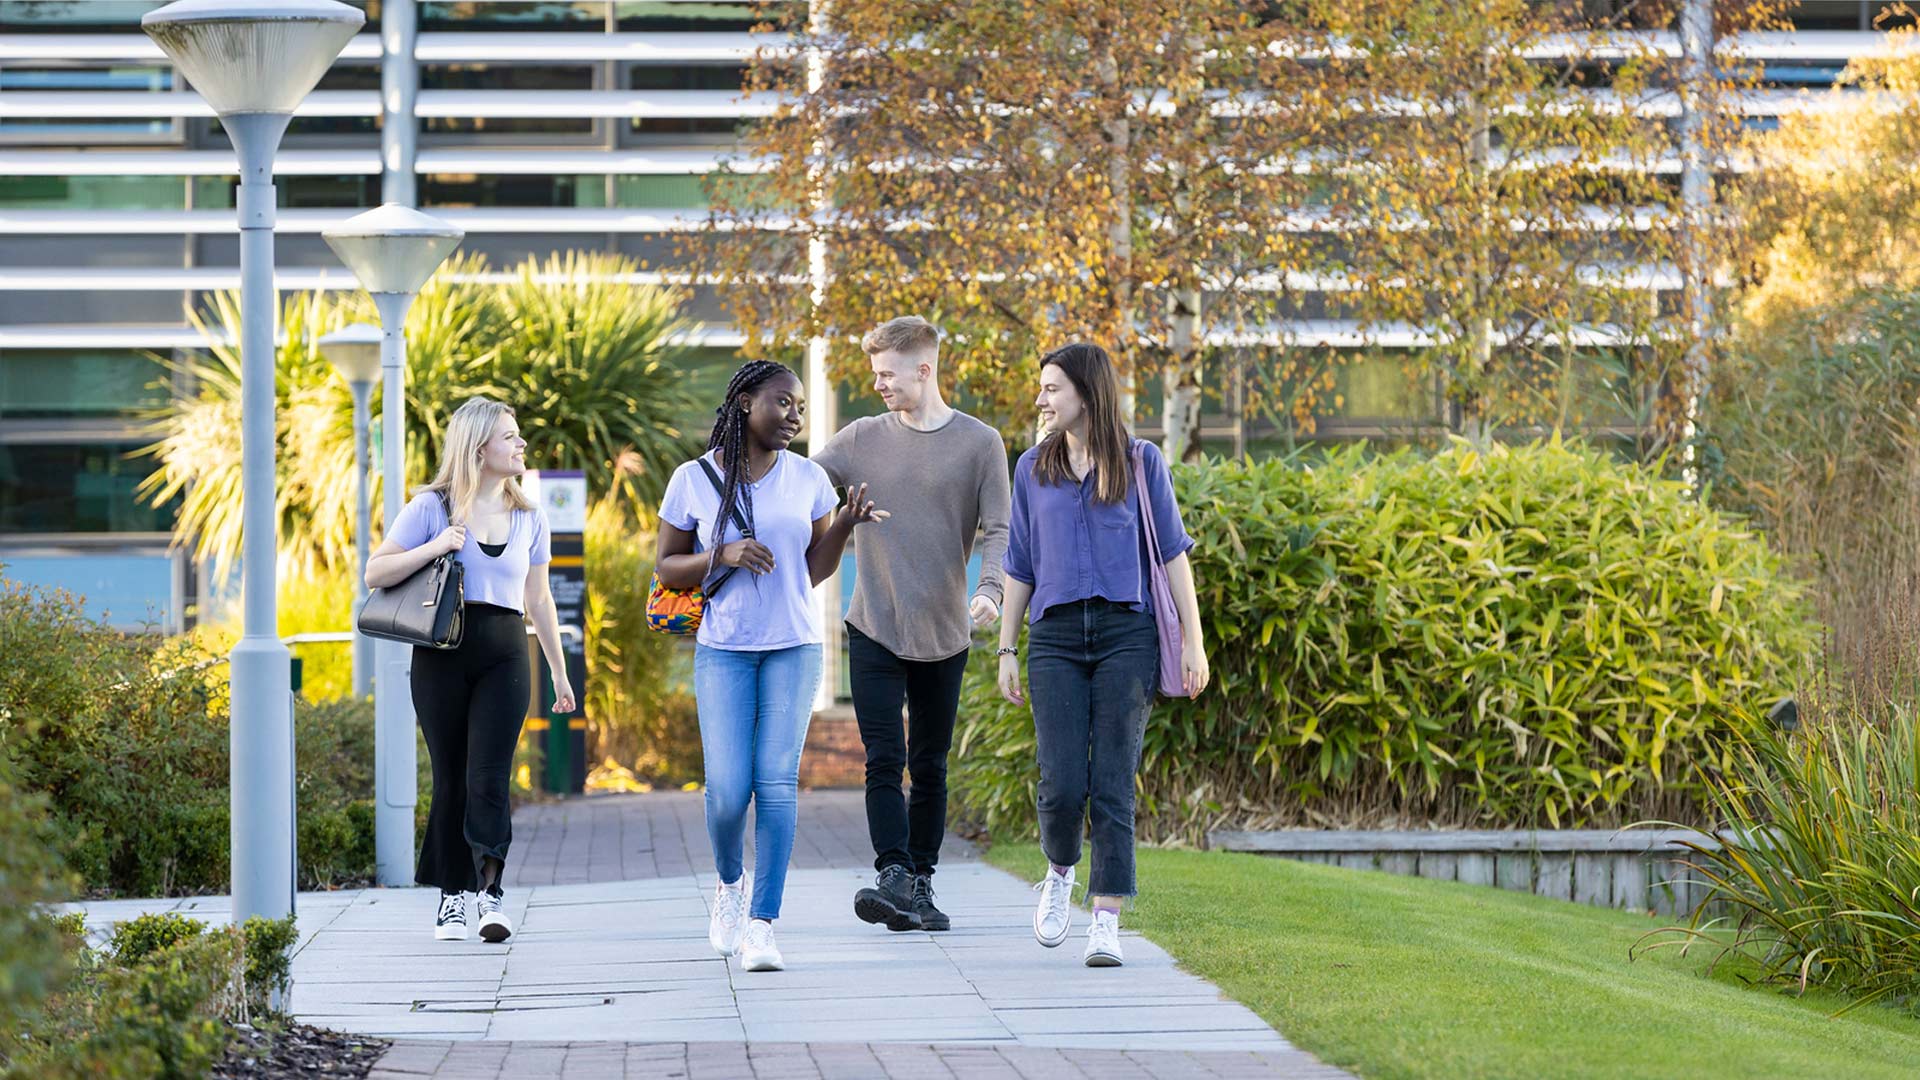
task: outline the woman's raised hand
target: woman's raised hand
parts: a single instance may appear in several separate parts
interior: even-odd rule
[[[436,550],[443,554],[452,554],[461,551],[465,546],[467,534],[467,529],[464,525],[450,524],[435,538]]]

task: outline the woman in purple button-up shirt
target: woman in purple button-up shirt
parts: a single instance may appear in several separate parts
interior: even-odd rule
[[[1059,946],[1069,935],[1072,892],[1085,820],[1091,812],[1094,856],[1089,887],[1094,914],[1084,958],[1087,966],[1119,966],[1118,911],[1136,891],[1133,842],[1135,780],[1145,727],[1158,683],[1159,643],[1149,586],[1150,558],[1165,565],[1185,640],[1182,664],[1186,692],[1198,695],[1210,678],[1188,552],[1194,545],[1182,522],[1166,462],[1155,446],[1130,439],[1121,415],[1117,380],[1106,352],[1094,345],[1072,344],[1043,356],[1038,407],[1047,436],[1022,456],[1014,469],[998,684],[1008,701],[1024,705],[1016,647],[1021,621],[1031,611],[1028,667],[1039,765],[1038,812],[1042,847],[1051,864],[1034,918],[1035,937],[1046,947]],[[1135,490],[1130,452],[1141,455],[1147,490]],[[1159,550],[1148,552],[1141,513],[1151,513]]]

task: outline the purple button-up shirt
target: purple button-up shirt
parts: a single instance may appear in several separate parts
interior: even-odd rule
[[[1097,470],[1078,483],[1041,484],[1035,477],[1038,446],[1019,457],[1012,479],[1012,506],[1004,573],[1032,587],[1028,621],[1037,623],[1051,607],[1081,600],[1100,599],[1151,612],[1144,534],[1139,521],[1139,493],[1131,482],[1124,501],[1108,504],[1096,499]],[[1152,510],[1163,565],[1193,548],[1175,499],[1169,469],[1157,445],[1135,439],[1135,451],[1144,454],[1148,503]]]

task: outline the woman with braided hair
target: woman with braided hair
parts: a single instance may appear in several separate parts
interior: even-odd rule
[[[709,941],[722,956],[739,952],[746,971],[773,971],[784,967],[773,936],[794,836],[800,755],[822,669],[822,626],[810,600],[811,589],[836,570],[855,525],[885,520],[859,487],[842,508],[828,475],[819,465],[786,449],[803,428],[807,399],[800,379],[784,364],[754,360],[736,371],[718,408],[706,455],[675,470],[661,505],[656,571],[663,584],[677,588],[706,587],[709,601],[696,638],[695,687],[705,763],[707,825],[719,881],[710,920]],[[756,879],[750,884],[743,865],[745,821],[750,804],[755,808]]]

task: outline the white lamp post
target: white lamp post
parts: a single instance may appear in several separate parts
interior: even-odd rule
[[[383,510],[386,530],[390,530],[405,501],[404,452],[404,413],[405,319],[419,289],[464,237],[460,229],[408,207],[389,202],[323,231],[323,238],[373,298],[380,316],[380,360],[383,376]],[[380,885],[401,886],[412,883],[414,846],[414,809],[417,793],[415,740],[408,671],[410,651],[406,645],[383,641],[375,644],[376,805],[376,880]]]
[[[369,553],[370,536],[369,447],[369,396],[374,381],[380,374],[381,329],[365,323],[354,323],[321,337],[317,343],[323,355],[343,377],[353,394],[354,457],[357,489],[353,618],[355,625],[367,594],[363,576]],[[356,632],[352,641],[351,693],[357,701],[369,695],[372,669],[372,640]]]
[[[293,111],[365,21],[363,12],[333,0],[179,0],[143,16],[142,27],[220,117],[239,157],[238,215],[242,286],[243,636],[230,656],[231,836],[232,916],[237,925],[255,914],[277,919],[292,912],[295,877],[291,656],[276,634],[275,377],[274,190],[272,160]]]

